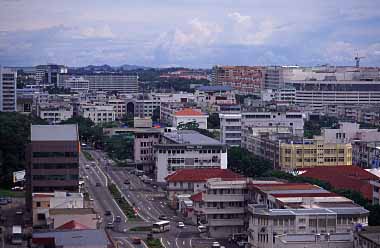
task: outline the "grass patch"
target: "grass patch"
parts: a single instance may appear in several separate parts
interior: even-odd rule
[[[121,194],[117,188],[115,184],[109,182],[108,189],[116,201],[119,206],[128,218],[129,219],[137,219],[137,218],[133,209],[132,206],[130,206],[126,200]]]
[[[94,161],[94,159],[90,153],[86,151],[82,150],[82,152],[86,159],[90,161]]]
[[[148,239],[147,238],[146,243],[149,248],[163,248],[163,247],[159,239]]]
[[[136,232],[149,232],[153,229],[152,228],[151,226],[139,226],[131,228],[130,227],[129,231]]]
[[[14,191],[6,189],[0,189],[0,197],[10,197],[21,198],[25,197],[25,192],[21,191]]]

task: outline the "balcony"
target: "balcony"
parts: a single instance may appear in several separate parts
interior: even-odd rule
[[[214,194],[205,194],[203,199],[205,203],[206,202],[239,202],[239,201],[243,202],[245,200],[243,194],[220,194],[222,195]]]
[[[217,226],[243,226],[244,224],[244,220],[242,219],[208,219],[208,224],[206,224],[210,227]]]
[[[211,214],[244,214],[245,212],[245,208],[243,207],[227,207],[223,208],[217,207],[214,208],[208,207],[204,208],[199,209],[206,215]]]

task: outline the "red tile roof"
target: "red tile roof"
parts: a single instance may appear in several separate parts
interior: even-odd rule
[[[378,180],[378,177],[357,166],[316,166],[318,167],[307,168],[303,168],[302,171],[306,171],[300,175],[305,177],[309,177],[322,180],[327,182],[331,184],[334,188],[343,189],[349,189],[361,192],[366,199],[372,199],[372,187],[370,184],[370,180]]]
[[[56,228],[58,230],[79,230],[90,229],[90,228],[74,220],[72,220]]]
[[[185,108],[185,109],[178,111],[174,114],[177,116],[202,116],[204,115],[201,111],[192,109],[190,108]]]
[[[183,169],[175,171],[174,173],[170,175],[165,178],[167,182],[204,182],[212,178],[220,178],[226,180],[230,180],[243,179],[244,177],[232,171],[227,169],[209,168],[203,168],[201,169]]]
[[[194,202],[198,202],[202,201],[202,192],[199,192],[199,193],[193,195],[189,198]]]

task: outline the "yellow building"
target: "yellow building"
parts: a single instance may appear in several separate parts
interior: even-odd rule
[[[315,139],[306,139],[300,142],[284,143],[280,144],[280,166],[282,170],[289,171],[300,168],[306,167],[323,166],[346,165],[352,165],[352,147],[350,143],[345,144],[331,143],[324,143],[323,139],[319,137],[315,137]]]

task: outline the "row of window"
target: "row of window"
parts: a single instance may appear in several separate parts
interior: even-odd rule
[[[185,152],[185,150],[169,150],[159,149],[158,152],[161,153],[166,154],[164,153],[173,154],[184,154]],[[220,149],[214,149],[210,150],[199,150],[199,153],[202,154],[212,153],[216,153],[225,152]]]
[[[50,180],[62,180],[60,181],[69,180],[78,180],[78,175],[76,174],[73,174],[69,175],[33,175],[33,180],[39,180],[43,181]]]
[[[33,169],[75,169],[79,167],[78,164],[79,163],[34,163],[33,165]]]
[[[36,158],[53,157],[78,157],[78,152],[33,152],[33,157]]]

